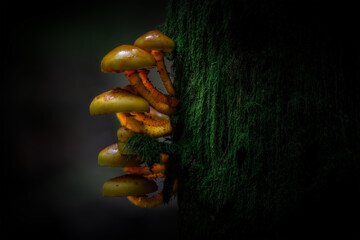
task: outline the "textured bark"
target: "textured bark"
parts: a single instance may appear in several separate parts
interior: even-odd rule
[[[353,38],[353,17],[350,6],[297,1],[266,1],[174,0],[169,4],[167,21],[160,29],[176,42],[177,50],[169,56],[173,61],[173,70],[176,92],[181,101],[173,121],[175,125],[174,142],[180,149],[176,173],[180,180],[178,199],[180,234],[183,239],[206,237],[210,239],[255,238],[293,238],[312,236],[321,237],[355,233],[356,222],[350,218],[358,213],[359,172],[360,128],[359,105],[359,71],[357,57],[358,43]]]

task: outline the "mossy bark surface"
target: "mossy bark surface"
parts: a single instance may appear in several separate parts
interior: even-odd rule
[[[359,166],[360,135],[359,94],[358,42],[353,41],[352,16],[334,17],[349,9],[328,3],[315,4],[306,1],[267,1],[174,0],[169,3],[167,22],[160,29],[176,42],[176,51],[169,55],[173,62],[173,76],[176,90],[181,102],[172,121],[175,127],[173,143],[178,147],[173,160],[177,162],[172,174],[181,180],[178,194],[180,235],[182,239],[194,239],[205,236],[209,239],[288,238],[315,236],[320,237],[354,233],[357,224],[351,217],[358,218]]]

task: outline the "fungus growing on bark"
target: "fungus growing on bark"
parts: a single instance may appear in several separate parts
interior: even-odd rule
[[[164,61],[164,52],[172,52],[175,47],[174,41],[167,36],[161,32],[157,30],[153,30],[146,33],[140,37],[135,41],[134,45],[142,48],[146,50],[151,52],[155,59],[159,74],[166,89],[170,96],[175,95],[175,91],[165,66]]]
[[[150,105],[159,111],[165,114],[170,115],[174,113],[176,109],[168,104],[160,101],[145,87],[141,80],[137,71],[138,70],[154,67],[156,62],[153,56],[144,50],[138,47],[130,45],[122,45],[117,47],[108,53],[103,59],[101,63],[101,68],[103,72],[114,72],[116,73],[125,72],[125,75],[133,87],[135,91],[148,101]]]
[[[92,102],[90,106],[90,115],[115,113],[120,121],[122,126],[117,130],[118,143],[107,147],[100,152],[98,158],[99,166],[123,167],[124,172],[131,173],[110,179],[103,184],[103,195],[106,197],[119,197],[128,196],[130,201],[135,205],[141,207],[154,207],[164,203],[163,190],[152,197],[144,194],[155,193],[158,188],[156,183],[150,179],[157,178],[165,178],[169,155],[160,153],[160,163],[155,159],[159,157],[152,154],[143,155],[141,152],[136,154],[139,148],[131,145],[127,146],[128,140],[137,133],[144,134],[154,138],[162,137],[171,134],[172,128],[169,116],[174,113],[179,102],[175,97],[166,95],[158,91],[152,84],[148,78],[148,72],[147,68],[155,67],[156,61],[154,57],[144,49],[135,46],[127,45],[121,45],[108,53],[103,59],[101,63],[101,68],[102,72],[113,72],[117,73],[124,72],[131,85],[126,86],[121,89],[117,88],[97,96]],[[159,72],[165,85],[168,90],[170,84],[172,89],[171,81],[168,82],[164,81],[164,69],[167,76],[165,66],[159,65]],[[169,50],[174,48],[172,47],[161,50]],[[141,165],[145,162],[148,166]],[[170,91],[171,95],[175,93]]]

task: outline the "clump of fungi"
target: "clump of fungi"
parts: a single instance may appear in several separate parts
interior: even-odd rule
[[[110,179],[103,184],[103,196],[108,197],[127,197],[134,205],[145,208],[155,207],[163,203],[162,191],[152,196],[147,196],[159,190],[154,178],[166,178],[166,168],[169,156],[163,153],[159,155],[160,162],[148,167],[143,160],[136,155],[134,150],[127,147],[126,143],[134,134],[145,134],[154,138],[158,138],[171,135],[172,131],[170,116],[175,113],[179,100],[175,98],[175,92],[164,63],[164,52],[172,52],[176,44],[169,37],[158,31],[150,31],[137,39],[133,45],[121,45],[110,51],[101,61],[101,72],[124,73],[130,84],[122,88],[116,88],[101,94],[94,98],[90,105],[90,115],[109,114],[116,114],[121,126],[117,132],[118,142],[103,149],[98,156],[98,162],[99,166],[122,167],[127,174]],[[148,78],[149,68],[156,68],[169,95],[166,95],[156,89]],[[173,193],[177,191],[177,180],[174,180]]]

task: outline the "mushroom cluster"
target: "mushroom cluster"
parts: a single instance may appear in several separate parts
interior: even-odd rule
[[[110,179],[103,184],[103,197],[127,197],[134,205],[145,208],[155,207],[163,203],[163,196],[161,191],[157,193],[158,187],[154,180],[158,178],[165,178],[169,156],[165,154],[160,154],[161,161],[149,167],[135,153],[134,149],[129,149],[125,143],[135,134],[145,134],[157,139],[172,134],[171,115],[175,113],[179,101],[175,96],[175,91],[164,63],[164,52],[172,52],[175,47],[174,41],[159,31],[155,30],[147,33],[138,38],[133,45],[121,45],[112,50],[102,59],[101,70],[105,73],[124,73],[130,84],[122,88],[116,88],[96,96],[90,104],[90,115],[109,114],[116,114],[121,126],[117,132],[118,142],[103,149],[98,156],[98,162],[99,166],[122,167],[127,174]],[[168,94],[164,94],[156,89],[148,78],[149,69],[156,67]],[[173,193],[177,192],[177,179],[173,186]]]

